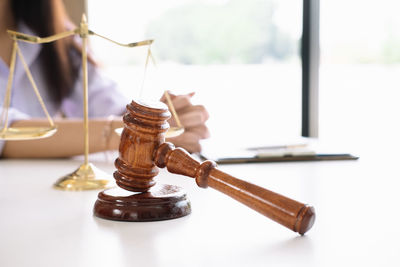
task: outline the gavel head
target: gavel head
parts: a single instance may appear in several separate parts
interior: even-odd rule
[[[127,113],[123,116],[124,126],[121,136],[121,140],[119,150],[119,156],[115,162],[115,166],[118,170],[114,172],[114,177],[118,186],[127,190],[135,192],[145,192],[155,185],[154,177],[159,173],[158,169],[154,162],[155,153],[157,149],[165,140],[165,132],[169,129],[169,125],[167,121],[171,116],[166,105],[160,102],[152,102],[147,103],[136,101],[132,101],[127,107]]]

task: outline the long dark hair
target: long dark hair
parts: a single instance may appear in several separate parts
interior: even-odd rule
[[[72,37],[67,38],[43,45],[42,49],[39,56],[45,76],[46,81],[49,89],[49,93],[53,101],[59,103],[72,92],[73,87],[78,75],[79,65],[73,63],[72,54],[73,50],[78,51],[77,46]],[[72,25],[67,15],[63,4],[61,0],[11,0],[12,4],[12,10],[16,23],[23,22],[39,36],[44,37],[65,31]]]

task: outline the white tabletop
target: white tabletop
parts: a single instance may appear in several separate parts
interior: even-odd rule
[[[52,185],[59,177],[75,170],[81,163],[81,159],[59,160],[0,160],[0,266],[217,266],[399,266],[400,260],[398,254],[400,250],[399,173],[396,160],[365,156],[355,161],[248,164],[219,166],[222,170],[239,178],[247,180],[315,207],[317,218],[313,228],[304,236],[300,236],[213,189],[199,189],[191,178],[169,174],[165,170],[161,171],[158,180],[182,186],[187,192],[192,204],[192,214],[183,218],[166,221],[137,223],[110,221],[93,217],[92,210],[98,191],[66,192],[53,189]],[[114,170],[113,164],[98,157],[90,162],[111,174]]]

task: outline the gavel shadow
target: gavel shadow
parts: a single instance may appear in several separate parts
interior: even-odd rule
[[[255,249],[248,249],[248,257],[256,257],[259,253],[263,253],[268,259],[272,263],[278,263],[284,266],[298,266],[299,262],[308,263],[304,266],[315,266],[315,256],[313,244],[312,240],[307,236],[298,236],[290,239],[267,245],[267,247]]]
[[[172,251],[169,247],[175,244],[168,244],[168,246],[165,241],[170,239],[170,236],[175,234],[175,232],[186,225],[189,221],[190,216],[183,217],[178,219],[158,221],[148,222],[132,222],[128,223],[120,221],[107,220],[93,216],[93,218],[98,227],[110,233],[115,240],[109,245],[113,246],[117,246],[119,250],[120,259],[118,259],[122,264],[122,266],[129,266],[134,262],[136,267],[140,265],[147,266],[162,266],[164,257],[166,251]],[[115,248],[110,248],[110,250],[115,250]]]

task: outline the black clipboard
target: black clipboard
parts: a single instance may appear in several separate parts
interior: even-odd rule
[[[266,157],[256,157],[258,156],[250,157],[231,157],[211,158],[203,154],[200,154],[201,158],[205,160],[212,160],[219,164],[230,164],[249,163],[265,162],[263,163],[272,162],[285,162],[308,161],[317,161],[340,160],[356,160],[360,157],[350,154],[344,153],[342,154],[319,154],[303,156],[288,156]]]
[[[295,145],[284,145],[260,147],[233,149],[226,150],[223,147],[219,148],[215,146],[206,146],[200,154],[200,157],[205,160],[212,160],[219,164],[230,164],[266,162],[285,162],[308,161],[322,161],[345,160],[357,160],[359,157],[349,153],[333,152],[325,147],[319,149],[315,142],[312,145],[302,142]]]

